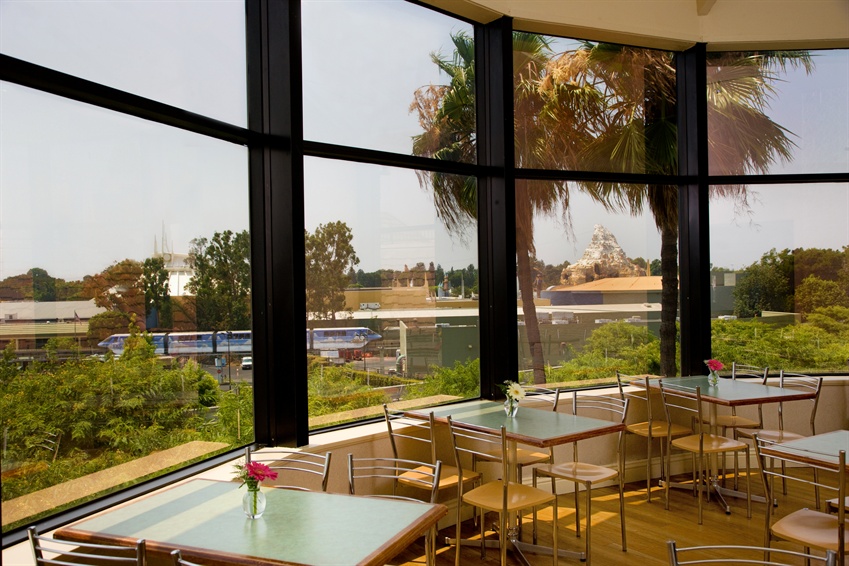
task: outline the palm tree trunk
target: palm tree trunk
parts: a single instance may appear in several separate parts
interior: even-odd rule
[[[517,268],[525,326],[526,336],[531,354],[534,380],[534,384],[545,384],[546,380],[543,351],[541,341],[540,332],[533,294],[533,271],[531,267],[530,254],[527,243],[522,235],[524,233],[518,230],[516,243],[517,253]]]
[[[677,331],[676,322],[678,307],[678,251],[677,246],[678,234],[677,227],[661,226],[661,272],[662,278],[660,340],[660,353],[661,375],[666,376],[677,376]]]

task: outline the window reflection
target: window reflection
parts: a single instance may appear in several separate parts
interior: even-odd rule
[[[247,153],[245,148],[62,99],[8,83],[2,83],[2,137],[16,142],[3,147],[4,166],[0,172],[0,225],[4,228],[0,256],[0,349],[0,409],[4,433],[2,518],[4,532],[172,469],[252,441],[252,370],[243,370],[243,356],[251,356],[249,296]],[[46,489],[113,468],[127,463],[126,474],[101,474],[105,482],[78,481],[73,487]]]
[[[671,53],[610,44],[573,41],[514,31],[514,104],[516,131],[516,165],[520,167],[590,171],[675,174],[676,170],[676,127],[675,123],[676,75]]]
[[[448,230],[437,215],[433,193],[448,185],[474,186],[473,180],[455,176],[438,176],[437,182],[423,172],[313,158],[305,159],[305,205],[307,328],[306,345],[309,364],[310,428],[380,415],[383,403],[396,399],[417,400],[423,405],[479,396],[478,274],[474,223]]]
[[[708,122],[710,173],[716,175],[772,173],[814,173],[843,172],[849,170],[849,108],[846,103],[849,86],[849,50],[827,51],[792,51],[745,53],[736,52],[708,54]]]
[[[822,373],[846,371],[846,322],[849,312],[849,236],[844,219],[849,215],[849,185],[842,184],[748,187],[748,205],[742,210],[733,200],[717,198],[711,200],[711,301],[713,358],[799,372]]]

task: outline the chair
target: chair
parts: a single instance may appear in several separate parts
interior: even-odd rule
[[[418,491],[424,490],[429,493],[426,502],[436,504],[439,492],[442,463],[438,460],[433,464],[417,461],[394,458],[371,457],[355,458],[352,454],[348,454],[348,478],[349,494],[354,495],[421,502],[422,500],[412,496],[398,494],[401,486],[409,486]],[[425,536],[426,563],[433,566],[436,559],[436,547],[437,527],[435,524]],[[357,492],[356,485],[365,481],[371,482],[372,488],[368,494],[364,493],[362,488]],[[380,483],[392,483],[392,493],[374,493],[380,489]]]
[[[784,423],[784,402],[778,402],[778,429],[738,429],[738,436],[752,439],[756,433],[761,440],[768,442],[779,443],[795,440],[816,434],[815,420],[818,403],[823,381],[821,377],[813,377],[802,374],[786,372],[781,369],[779,377],[779,388],[789,388],[814,393],[814,397],[809,400],[795,401],[797,405],[803,403],[810,403],[810,412],[809,421],[810,433],[806,435],[785,430]],[[816,490],[816,507],[820,508],[819,490]],[[783,481],[783,494],[787,495],[786,481]]]
[[[767,501],[774,501],[775,497],[773,486],[775,478],[799,482],[820,490],[826,490],[836,493],[835,501],[844,501],[846,490],[846,451],[839,451],[835,463],[834,454],[822,454],[810,451],[783,447],[782,450],[787,456],[777,454],[773,451],[768,455],[763,453],[764,448],[775,444],[760,438],[756,433],[754,438],[757,457],[760,465],[762,479]],[[772,540],[783,540],[802,545],[806,552],[811,548],[836,551],[838,557],[837,564],[844,564],[845,548],[845,506],[838,505],[836,514],[805,508],[794,511],[775,521],[775,507],[766,505],[764,546],[769,547]],[[800,461],[810,469],[829,472],[824,474],[813,474],[813,481],[805,475],[798,474]],[[789,475],[786,471],[786,463],[791,463],[797,473]],[[776,460],[781,464],[777,469],[774,465]],[[821,475],[831,480],[820,480]]]
[[[172,566],[200,566],[202,565],[192,562],[191,562],[182,558],[180,549],[174,549],[170,554],[172,561]]]
[[[437,462],[436,444],[434,436],[435,424],[434,416],[431,411],[426,417],[410,414],[391,409],[384,403],[384,415],[394,458],[401,458],[399,447],[401,443],[406,442],[414,447],[418,446],[428,451],[429,459],[428,466]],[[459,470],[454,466],[442,464],[438,490],[456,487],[460,477]],[[464,470],[463,477],[464,482],[476,483],[480,481],[481,474],[470,470]],[[419,484],[414,483],[413,487]],[[422,458],[413,458],[419,460]]]
[[[621,533],[623,552],[627,550],[626,540],[624,482],[623,476],[624,468],[624,431],[619,434],[617,454],[618,458],[618,470],[579,461],[578,442],[573,442],[573,461],[556,464],[543,464],[533,468],[533,486],[537,487],[537,478],[542,477],[565,480],[574,482],[576,535],[580,538],[580,524],[579,487],[582,483],[586,493],[586,522],[585,553],[587,566],[591,565],[591,526],[592,522],[591,495],[593,486],[600,483],[618,479]],[[595,413],[602,412],[615,418],[611,419],[618,422],[625,422],[629,400],[607,395],[579,395],[577,391],[573,391],[572,406],[573,415],[579,415],[588,412]],[[536,531],[534,531],[534,542],[536,542]]]
[[[653,440],[660,439],[659,443],[661,463],[661,481],[664,481],[663,473],[664,467],[664,441],[671,431],[672,437],[684,436],[692,433],[692,429],[683,425],[672,423],[662,419],[654,418],[651,400],[651,390],[649,386],[650,376],[631,376],[617,372],[616,376],[621,398],[633,401],[644,403],[646,408],[647,420],[633,423],[626,425],[626,438],[623,442],[622,451],[626,453],[627,433],[647,438],[646,478],[647,501],[651,503],[652,458]],[[645,380],[645,390],[631,391],[625,389],[626,384],[638,379]]]
[[[262,462],[278,473],[279,483],[269,485],[274,488],[291,489],[306,491],[313,489],[304,484],[311,484],[320,485],[320,490],[326,492],[331,458],[331,451],[324,454],[317,454],[289,448],[265,448],[259,449],[248,446],[245,452],[245,463],[256,462]],[[295,477],[301,483],[292,483]]]
[[[694,434],[675,438],[669,432],[667,436],[666,472],[665,476],[670,479],[671,467],[671,452],[673,447],[691,453],[693,462],[693,480],[698,499],[698,523],[702,525],[703,517],[702,491],[709,495],[712,480],[711,471],[712,465],[705,459],[713,456],[733,452],[736,460],[736,452],[745,452],[747,472],[750,468],[750,452],[748,444],[727,437],[706,432],[708,426],[702,414],[701,387],[691,388],[670,383],[666,380],[660,380],[659,384],[667,421],[672,423],[672,412],[677,410],[690,415],[694,426]],[[751,518],[751,482],[747,473],[747,517]],[[666,510],[670,506],[669,491],[670,480],[665,483]]]
[[[67,541],[57,539],[39,534],[36,527],[31,526],[27,530],[36,566],[52,565],[61,566],[88,565],[102,565],[105,561],[117,566],[124,565],[144,566],[145,560],[145,543],[143,539],[137,540],[133,546],[124,546]]]
[[[678,548],[675,541],[668,541],[669,559],[670,566],[700,565],[713,564],[755,564],[765,566],[788,566],[799,563],[802,558],[806,564],[819,564],[823,566],[836,566],[837,555],[832,551],[828,551],[825,556],[820,556],[788,550],[775,549],[762,547],[734,545],[706,545],[683,548]]]
[[[556,566],[558,560],[557,541],[558,535],[557,522],[557,496],[550,492],[509,480],[508,443],[505,429],[502,425],[498,434],[476,430],[454,421],[448,417],[456,465],[461,472],[464,468],[463,461],[499,453],[501,466],[501,479],[490,481],[466,492],[464,483],[458,481],[458,498],[456,524],[456,546],[455,565],[460,566],[461,522],[462,503],[468,504],[484,511],[498,512],[499,518],[498,530],[500,553],[500,565],[505,566],[507,546],[510,541],[508,531],[508,516],[526,509],[550,504],[553,510],[552,521],[553,542],[552,547],[552,562]],[[481,535],[480,540],[481,558],[485,558],[486,541],[485,536],[485,521],[480,520]]]

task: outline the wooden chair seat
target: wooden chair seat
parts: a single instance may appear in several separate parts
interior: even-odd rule
[[[669,433],[670,424],[666,421],[660,420],[654,420],[650,423],[647,421],[630,424],[626,427],[627,432],[648,438],[666,438]],[[674,437],[692,434],[692,429],[683,425],[672,423],[672,436]]]
[[[554,477],[571,481],[597,483],[614,479],[618,476],[618,472],[614,469],[602,466],[580,462],[566,462],[554,465],[548,464],[538,466],[535,470],[535,474],[543,476]]]
[[[792,440],[796,440],[806,437],[803,435],[789,431],[768,429],[761,430],[753,429],[749,430],[745,429],[738,430],[738,435],[748,438],[753,438],[755,434],[764,441],[774,443],[788,442]]]
[[[421,466],[403,473],[399,477],[399,482],[414,487],[423,487],[422,480],[431,474],[431,466]],[[443,465],[441,471],[437,489],[441,490],[450,487],[456,487],[459,477],[459,470],[454,466]],[[475,482],[480,480],[480,474],[467,470],[463,470],[463,482]]]
[[[510,512],[546,504],[554,501],[555,495],[547,491],[522,484],[510,482],[507,491],[507,499],[506,510]],[[463,502],[490,511],[502,512],[503,485],[501,480],[494,480],[463,494]]]
[[[757,420],[750,419],[736,414],[724,414],[716,416],[716,425],[725,428],[757,428],[761,423]]]
[[[773,534],[783,539],[805,546],[837,551],[839,547],[838,536],[838,518],[834,515],[814,510],[803,508],[780,519],[771,526]]]
[[[685,437],[677,438],[672,440],[672,446],[690,452],[698,453],[700,449],[700,440],[703,439],[702,451],[706,454],[713,453],[719,453],[738,450],[748,450],[748,445],[742,442],[723,436],[711,434],[705,434],[703,435],[690,435]]]
[[[526,466],[539,463],[551,461],[551,456],[549,452],[543,452],[519,447],[516,451],[517,458],[516,461],[519,466]],[[483,455],[479,455],[475,458],[479,461],[485,461],[500,462],[501,458],[500,454],[491,452],[487,452]]]

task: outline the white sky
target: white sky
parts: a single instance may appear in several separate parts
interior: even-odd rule
[[[3,82],[0,86],[0,279],[40,266],[56,277],[75,280],[125,258],[144,260],[164,233],[175,252],[187,253],[191,239],[227,229],[236,231],[248,229],[247,152],[244,148],[92,108]],[[68,2],[1,0],[0,5],[0,51],[8,54],[240,125],[245,125],[244,10],[241,1]],[[415,88],[444,81],[428,58],[431,52],[452,53],[449,33],[469,28],[465,24],[411,5],[394,2],[306,2],[304,9],[305,138],[408,154],[419,124],[408,109]],[[365,271],[433,261],[447,269],[477,264],[476,247],[448,237],[435,216],[430,196],[420,188],[413,172],[308,158],[307,163],[306,228],[312,231],[321,223],[343,219],[353,230],[355,247]],[[849,244],[849,185],[837,187],[804,186],[802,191],[758,186],[751,219],[736,217],[728,203],[712,203],[712,256],[716,265],[743,268],[774,247],[840,247]],[[816,79],[794,73],[778,86],[782,98],[771,107],[775,120],[798,135],[794,163],[775,172],[849,171],[849,58],[844,50],[818,58]],[[576,194],[571,209],[574,239],[553,218],[537,222],[538,257],[551,264],[578,260],[598,223],[610,228],[629,257],[658,258],[660,240],[651,219],[608,215]]]

